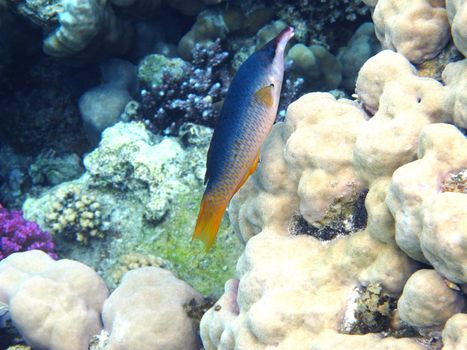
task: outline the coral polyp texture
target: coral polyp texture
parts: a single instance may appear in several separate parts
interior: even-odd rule
[[[179,59],[168,59],[157,54],[143,62],[139,69],[145,87],[141,92],[142,107],[144,120],[149,129],[155,131],[162,131],[166,134],[178,134],[179,126],[186,122],[193,122],[203,125],[213,126],[219,113],[220,105],[230,83],[230,76],[226,65],[228,53],[222,50],[219,39],[208,46],[194,45],[192,63],[186,63]]]
[[[402,320],[416,327],[430,327],[443,326],[448,319],[454,315],[463,311],[465,306],[464,297],[458,292],[450,288],[444,279],[434,270],[421,269],[414,273],[407,282],[398,303],[398,311]],[[429,286],[431,292],[425,293],[425,287]]]
[[[37,249],[49,254],[52,258],[58,258],[54,251],[54,244],[49,233],[41,230],[37,223],[25,219],[21,211],[13,210],[10,211],[0,205],[0,261],[13,253],[18,252]]]
[[[225,294],[204,316],[201,323],[201,335],[206,349],[234,349],[239,347],[265,349],[271,346],[287,349],[303,348],[338,349],[370,348],[375,349],[426,349],[427,345],[412,338],[392,338],[391,334],[410,334],[409,325],[423,334],[422,328],[438,332],[451,323],[449,319],[465,309],[465,268],[467,221],[465,179],[467,141],[461,131],[453,125],[442,123],[453,121],[452,95],[457,83],[445,86],[433,79],[419,76],[416,68],[401,54],[385,50],[368,60],[359,72],[357,90],[360,104],[344,99],[337,100],[329,94],[313,93],[304,96],[290,105],[284,122],[275,125],[261,151],[261,162],[257,170],[232,200],[229,215],[234,228],[247,243],[237,266],[237,278],[226,285]],[[414,273],[420,266],[411,257],[435,268]],[[377,293],[363,297],[363,290],[380,286]],[[341,233],[334,223],[335,219],[349,229]],[[365,199],[366,212],[358,209],[361,196]],[[370,333],[382,331],[387,335],[383,338]],[[368,219],[354,220],[356,216],[368,214]],[[395,303],[399,297],[399,311],[395,311]],[[420,287],[431,285],[433,290]]]
[[[384,48],[392,49],[408,58],[411,62],[420,63],[436,56],[444,47],[450,39],[447,12],[444,6],[444,1],[428,0],[415,0],[411,1],[399,0],[379,0],[372,15],[375,26],[377,38],[381,41]]]
[[[459,51],[465,56],[467,56],[467,3],[463,0],[446,0],[446,6],[448,18],[451,25],[451,33],[454,43]]]
[[[76,186],[68,186],[68,188],[61,189],[56,195],[49,211],[46,217],[46,223],[47,227],[51,227],[51,232],[55,235],[63,235],[70,239],[75,240],[83,244],[89,244],[90,239],[103,238],[109,229],[109,224],[102,212],[101,204],[96,200],[95,196],[83,194],[80,188]]]
[[[104,301],[108,295],[108,291],[102,279],[92,269],[81,263],[66,259],[55,261],[46,254],[40,251],[35,250],[23,253],[15,253],[0,262],[0,301],[7,304],[11,320],[28,344],[35,349],[43,349],[56,350],[62,349],[77,350],[87,349],[91,337],[102,329],[100,315]]]
[[[447,64],[442,74],[442,78],[447,88],[447,94],[445,102],[445,107],[452,117],[455,124],[463,128],[467,128],[467,58],[459,61]]]
[[[246,347],[263,350],[272,345],[290,349],[308,347],[343,349],[362,347],[385,348],[389,344],[395,349],[422,349],[414,340],[389,338],[383,339],[371,334],[356,336],[339,333],[347,309],[352,309],[350,298],[356,287],[363,285],[380,284],[385,291],[394,295],[400,293],[407,279],[415,269],[414,263],[394,245],[385,244],[375,239],[364,230],[350,227],[349,232],[325,243],[318,238],[297,232],[293,216],[300,215],[311,226],[327,227],[335,216],[356,205],[356,199],[364,187],[352,164],[352,151],[358,135],[368,123],[364,112],[352,100],[337,100],[329,94],[313,93],[304,96],[289,106],[286,122],[276,124],[264,145],[258,170],[233,199],[229,212],[234,228],[248,242],[237,266],[240,283],[234,288],[234,281],[226,285],[226,293],[212,309],[206,313],[201,322],[201,335],[206,349]]]
[[[424,128],[420,136],[418,154],[419,159],[401,167],[394,172],[388,194],[386,198],[386,202],[395,219],[396,226],[395,237],[397,243],[410,257],[423,262],[430,262],[440,274],[457,283],[467,283],[467,257],[466,253],[467,233],[467,194],[459,192],[443,192],[443,182],[452,181],[451,177],[461,171],[467,169],[467,141],[464,135],[453,126],[445,124],[433,124]]]
[[[192,300],[202,302],[202,296],[186,283],[176,278],[171,272],[155,267],[145,267],[126,273],[120,285],[110,296],[104,304],[102,316],[105,330],[109,333],[109,337],[107,349],[172,350],[198,349],[200,345],[195,331],[194,320],[190,319],[185,311],[184,306]]]

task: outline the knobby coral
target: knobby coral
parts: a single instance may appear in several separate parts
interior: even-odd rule
[[[57,259],[57,257],[54,251],[54,245],[48,232],[42,231],[36,223],[23,218],[21,211],[13,210],[9,211],[0,204],[0,261],[13,253],[22,251],[35,250],[35,249],[44,251],[52,257]]]

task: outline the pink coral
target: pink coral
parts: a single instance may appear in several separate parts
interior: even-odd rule
[[[37,249],[45,252],[55,259],[58,258],[54,251],[54,246],[50,234],[41,230],[37,224],[37,223],[24,219],[22,211],[14,210],[9,211],[0,204],[0,260],[4,259],[12,253]]]

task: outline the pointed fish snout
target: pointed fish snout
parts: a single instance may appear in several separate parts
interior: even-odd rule
[[[294,28],[289,26],[282,30],[282,31],[276,38],[276,40],[278,51],[283,51],[285,48],[288,42],[294,35]]]

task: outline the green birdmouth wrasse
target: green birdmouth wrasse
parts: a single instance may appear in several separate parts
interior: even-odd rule
[[[214,244],[218,229],[227,206],[234,195],[256,169],[259,159],[260,148],[275,122],[278,107],[284,71],[284,53],[287,43],[294,36],[293,28],[287,27],[276,37],[250,56],[240,67],[232,81],[223,104],[218,123],[212,137],[207,157],[207,168],[205,178],[206,188],[201,202],[200,209],[192,239],[199,239],[203,241],[208,249]]]

